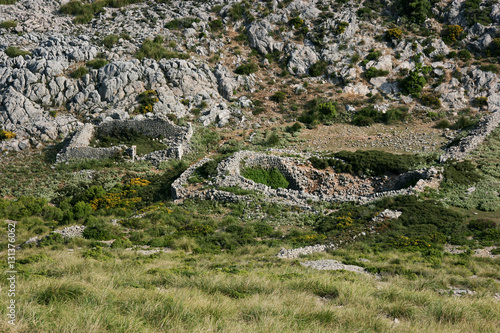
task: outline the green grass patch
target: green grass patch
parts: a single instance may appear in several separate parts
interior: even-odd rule
[[[274,189],[283,188],[288,188],[289,184],[288,180],[285,177],[277,168],[266,169],[260,168],[245,168],[242,173],[243,177],[250,179],[258,183],[266,185]]]

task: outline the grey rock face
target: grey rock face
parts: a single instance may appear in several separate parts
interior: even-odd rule
[[[218,84],[218,89],[220,93],[224,98],[228,100],[232,100],[233,96],[233,91],[239,88],[240,84],[238,81],[226,67],[220,64],[215,67],[214,74],[217,80]]]
[[[273,24],[266,20],[261,21],[252,23],[247,29],[248,39],[251,47],[257,49],[260,53],[264,54],[271,53],[274,51],[282,51],[285,44],[281,42],[277,42],[268,34],[273,31],[274,31],[275,27]]]
[[[287,65],[288,71],[294,74],[299,75],[303,75],[308,73],[309,67],[318,61],[319,61],[318,55],[316,53],[311,47],[299,45],[295,45],[295,48],[290,52],[290,59]]]

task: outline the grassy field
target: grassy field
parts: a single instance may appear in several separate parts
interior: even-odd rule
[[[295,260],[281,260],[274,257],[278,249],[265,246],[246,246],[231,254],[191,254],[181,251],[144,255],[132,251],[103,249],[98,251],[57,249],[44,251],[41,257],[37,248],[23,251],[22,258],[32,258],[32,262],[20,265],[17,332],[352,332],[496,332],[500,322],[500,306],[498,298],[500,273],[500,260],[458,255],[445,255],[441,264],[430,263],[417,254],[392,251],[376,255],[359,246],[327,254],[320,254]],[[345,259],[347,254],[350,258],[361,257],[378,267],[400,268],[401,274],[387,272],[376,275],[360,274],[344,271],[319,271],[301,266],[298,262],[313,259]],[[454,288],[473,288],[475,295],[451,296],[450,286]],[[0,330],[9,332],[9,325],[2,321]],[[3,305],[8,301],[3,292],[0,297]],[[5,306],[0,313],[5,318]],[[2,279],[2,290],[7,287]]]

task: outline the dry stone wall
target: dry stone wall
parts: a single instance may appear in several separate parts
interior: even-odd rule
[[[486,138],[500,123],[500,110],[496,110],[495,112],[484,117],[480,122],[477,128],[469,133],[469,135],[461,139],[457,146],[450,147],[445,154],[441,155],[440,162],[444,162],[450,159],[462,160],[467,157],[469,153],[476,149]]]

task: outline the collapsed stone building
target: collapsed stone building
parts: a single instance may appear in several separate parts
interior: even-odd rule
[[[66,146],[57,154],[56,159],[58,163],[81,159],[99,159],[110,158],[120,155],[129,157],[132,161],[139,160],[149,160],[155,163],[170,159],[182,159],[183,154],[188,150],[189,142],[193,133],[192,125],[189,123],[185,126],[178,126],[168,119],[157,116],[153,117],[145,117],[141,115],[129,120],[112,120],[103,122],[97,126],[90,123],[85,124],[78,130],[75,133]],[[132,130],[152,138],[163,138],[166,143],[166,149],[157,151],[141,156],[137,156],[136,150],[135,146],[128,147],[124,145],[102,148],[91,147],[90,144],[97,128],[102,134],[110,134],[117,130]]]

